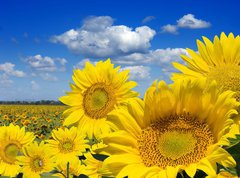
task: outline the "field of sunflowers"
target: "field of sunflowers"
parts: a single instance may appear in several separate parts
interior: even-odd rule
[[[143,100],[134,89],[137,83],[129,79],[129,70],[120,70],[120,66],[114,66],[110,59],[93,64],[87,62],[84,69],[75,69],[72,76],[73,82],[70,86],[71,91],[58,99],[66,106],[48,106],[0,105],[0,175],[8,177],[38,178],[43,177],[60,177],[64,178],[77,177],[83,177],[98,178],[102,177],[157,178],[165,178],[206,177],[211,178],[240,177],[240,41],[240,36],[222,33],[220,37],[216,36],[212,42],[203,36],[203,41],[197,40],[198,53],[188,48],[188,55],[181,56],[185,63],[173,62],[174,67],[179,70],[171,75],[172,83],[168,84],[164,81],[155,81],[146,91]]]

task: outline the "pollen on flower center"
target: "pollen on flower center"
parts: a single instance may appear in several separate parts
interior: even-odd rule
[[[158,166],[164,169],[166,166],[189,165],[189,164],[197,162],[204,157],[205,157],[208,146],[212,145],[214,142],[214,138],[212,133],[207,124],[196,120],[198,119],[188,114],[184,114],[182,115],[176,115],[165,118],[162,118],[148,127],[144,129],[138,139],[138,149],[144,164],[148,167],[154,166]]]
[[[210,83],[212,80],[216,80],[217,83],[221,86],[223,91],[230,90],[236,92],[235,97],[239,102],[240,100],[240,66],[234,65],[226,65],[222,67],[213,68],[209,74],[208,73],[207,80],[208,82],[206,83]]]
[[[191,133],[186,133],[179,131],[171,131],[161,134],[161,136],[159,138],[158,143],[158,147],[160,154],[166,157],[170,157],[174,160],[176,160],[181,157],[185,155],[194,151],[195,143],[196,145],[196,140]]]
[[[67,141],[60,142],[59,146],[59,150],[60,148],[61,152],[65,153],[69,152],[72,152],[74,148],[74,144],[73,141],[69,140],[65,140]]]
[[[113,109],[116,102],[114,95],[110,86],[105,85],[107,84],[101,83],[96,83],[90,87],[84,92],[83,103],[83,107],[86,114],[92,118],[96,119],[104,117]]]
[[[97,110],[101,109],[105,106],[108,101],[108,96],[107,92],[103,89],[99,88],[101,89],[97,89],[93,92],[92,97],[92,105],[93,109]]]
[[[4,161],[10,164],[14,164],[14,163],[16,160],[16,156],[18,155],[21,148],[19,144],[15,143],[10,143],[6,145],[4,149],[4,153],[1,156],[3,160]]]
[[[37,172],[42,170],[44,165],[44,161],[39,157],[33,157],[31,160],[31,169],[36,172]]]

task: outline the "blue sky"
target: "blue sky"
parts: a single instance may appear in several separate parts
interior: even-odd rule
[[[124,0],[118,1],[83,1],[71,0],[67,1],[45,0],[26,1],[21,0],[15,1],[0,1],[0,100],[33,100],[50,99],[56,100],[68,90],[73,68],[82,68],[85,61],[95,62],[110,57],[116,65],[121,65],[122,68],[131,70],[131,79],[136,80],[140,85],[135,89],[143,95],[147,87],[156,79],[160,80],[164,79],[170,84],[169,76],[173,69],[171,65],[171,61],[181,61],[179,54],[186,54],[185,48],[191,48],[197,50],[195,42],[203,36],[213,39],[214,35],[220,35],[221,32],[239,34],[240,25],[238,20],[240,17],[238,0],[227,1],[187,0],[182,1],[176,0],[158,1],[151,0],[145,1],[128,1]]]

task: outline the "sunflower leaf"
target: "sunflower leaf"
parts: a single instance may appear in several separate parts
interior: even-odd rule
[[[239,152],[240,148],[240,135],[238,134],[235,139],[231,138],[232,139],[228,138],[228,139],[230,142],[231,143],[229,147],[226,148],[226,149],[232,156],[235,160],[237,164],[236,163],[236,167],[237,175],[240,176],[240,156]]]

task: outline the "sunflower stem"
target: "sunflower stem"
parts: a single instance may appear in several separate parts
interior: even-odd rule
[[[69,162],[67,162],[67,167],[66,174],[66,178],[69,178]]]

